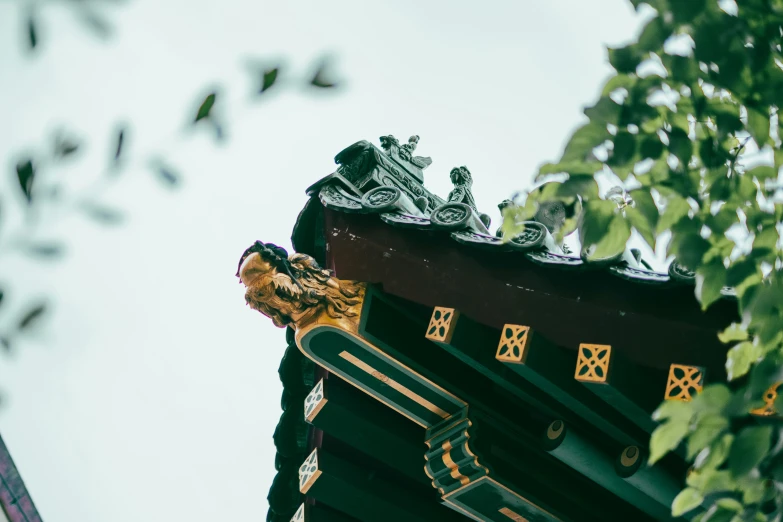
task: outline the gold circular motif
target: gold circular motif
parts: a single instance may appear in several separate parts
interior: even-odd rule
[[[554,440],[558,438],[563,432],[565,427],[563,420],[556,420],[551,423],[547,429],[546,435],[550,440]]]
[[[641,453],[638,447],[634,446],[629,446],[624,449],[621,455],[620,460],[621,465],[625,467],[630,467],[634,465],[639,459]]]

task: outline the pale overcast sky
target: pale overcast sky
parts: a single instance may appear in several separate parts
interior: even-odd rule
[[[46,522],[264,521],[267,492],[275,472],[272,434],[280,413],[280,386],[276,372],[285,344],[284,332],[244,306],[243,293],[234,276],[238,256],[255,238],[290,247],[289,236],[308,185],[334,170],[333,155],[357,140],[420,134],[418,153],[434,158],[425,183],[444,197],[449,191],[448,172],[452,166],[467,165],[475,177],[474,192],[480,208],[498,220],[497,203],[527,185],[539,164],[556,159],[568,135],[583,118],[581,108],[595,98],[609,72],[604,47],[629,41],[640,27],[628,1],[551,0],[490,2],[397,0],[393,2],[340,1],[132,0],[124,6],[102,9],[117,29],[109,43],[99,43],[60,3],[42,3],[40,52],[31,58],[24,52],[20,2],[0,1],[0,206],[6,219],[0,232],[0,282],[7,291],[0,327],[8,323],[25,299],[51,293],[55,309],[35,337],[19,345],[12,357],[0,356],[0,384],[5,402],[0,411],[0,430]],[[21,202],[13,168],[18,153],[44,148],[53,128],[64,124],[88,143],[79,157],[46,175],[73,191],[99,177],[109,159],[111,130],[122,119],[132,123],[127,155],[140,160],[158,150],[186,179],[180,191],[165,190],[143,166],[127,170],[101,201],[123,208],[129,216],[123,226],[104,229],[74,212],[43,228],[42,238],[66,238],[70,252],[62,262],[40,262],[2,250]],[[325,51],[334,55],[343,90],[315,95],[299,88],[273,90],[253,104],[247,61],[285,58],[289,82],[296,82]],[[216,84],[224,87],[228,105],[227,144],[215,147],[205,131],[178,140],[198,98]]]

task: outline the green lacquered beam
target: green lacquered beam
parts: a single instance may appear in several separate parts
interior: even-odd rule
[[[598,397],[584,393],[584,387],[573,379],[573,368],[576,357],[574,353],[552,344],[527,326],[506,324],[498,338],[496,331],[491,345],[488,331],[485,335],[484,346],[480,356],[487,360],[492,352],[494,358],[510,370],[553,397],[566,407],[591,424],[601,432],[623,445],[641,444],[647,439],[647,435],[625,419]],[[460,317],[452,342],[456,349],[467,350],[467,343],[460,340],[461,330],[477,329],[472,322]]]
[[[299,484],[300,492],[317,501],[359,520],[378,522],[428,522],[436,520],[447,522],[459,522],[465,519],[440,503],[431,496],[422,497],[415,494],[410,490],[377,474],[374,470],[366,469],[321,449],[315,450],[301,466]]]
[[[612,351],[612,347],[608,345],[590,344],[583,343],[579,347],[574,378],[649,434],[656,428],[657,424],[651,417],[652,413],[661,402],[666,388],[667,378],[665,373],[633,365]]]
[[[322,504],[309,504],[303,503],[292,518],[290,522],[362,522],[357,519],[349,516],[346,514],[328,507]]]
[[[430,482],[424,471],[424,429],[405,418],[378,401],[342,380],[333,377],[329,379],[319,381],[305,400],[304,419],[320,429],[363,453],[380,461],[415,481],[426,485]]]
[[[573,431],[561,419],[551,423],[543,436],[544,448],[554,456],[659,521],[671,521],[671,504],[680,489],[676,481],[656,467],[649,468],[641,465],[644,461],[640,448],[636,446],[629,446],[615,459]]]

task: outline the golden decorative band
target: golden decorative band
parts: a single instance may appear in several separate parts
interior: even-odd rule
[[[338,355],[357,367],[420,405],[439,416],[443,418],[448,418],[449,414],[429,401],[392,379],[377,370],[365,362],[346,351],[343,351]]]
[[[444,452],[442,456],[442,459],[447,468],[450,470],[450,474],[454,479],[459,480],[462,485],[468,484],[471,480],[466,476],[462,475],[459,471],[459,466],[455,463],[451,457],[450,452],[452,448],[450,441],[446,440],[442,445]]]
[[[506,507],[502,507],[504,508],[499,509],[499,512],[515,522],[529,522],[529,520],[521,515]]]

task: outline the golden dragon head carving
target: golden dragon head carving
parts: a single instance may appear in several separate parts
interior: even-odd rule
[[[240,260],[237,275],[246,287],[245,301],[248,305],[271,319],[277,327],[290,326],[298,330],[317,323],[331,324],[355,331],[365,292],[365,285],[359,282],[340,280],[332,276],[330,271],[321,268],[313,258],[307,255],[295,253],[289,256],[286,250],[273,244],[257,241],[244,252]]]

